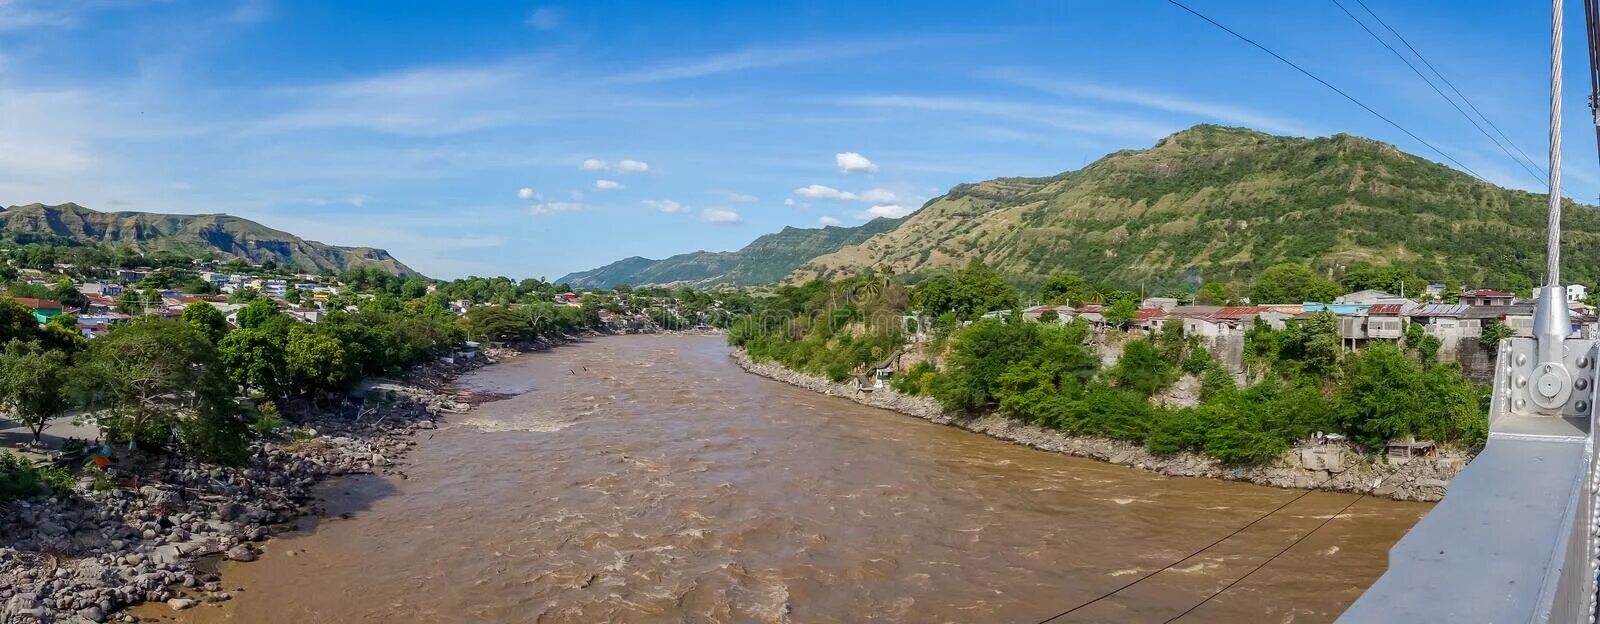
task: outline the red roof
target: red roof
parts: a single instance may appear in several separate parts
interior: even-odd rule
[[[1389,303],[1387,304],[1373,304],[1368,310],[1368,316],[1396,316],[1401,315],[1403,304]]]
[[[1104,306],[1100,304],[1089,304],[1078,309],[1078,312],[1083,313],[1098,313],[1103,312]]]
[[[14,299],[18,303],[33,310],[47,310],[51,309],[58,310],[63,309],[62,304],[58,302],[49,300],[19,297]]]
[[[1510,298],[1515,295],[1508,292],[1489,289],[1480,289],[1466,292],[1466,296],[1473,297]]]
[[[1141,321],[1166,317],[1167,315],[1166,310],[1159,308],[1144,308],[1136,310],[1136,319]]]
[[[1260,314],[1265,308],[1254,306],[1234,306],[1222,308],[1212,315],[1213,318],[1229,320],[1236,320]]]

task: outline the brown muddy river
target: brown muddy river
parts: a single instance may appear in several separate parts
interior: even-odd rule
[[[226,566],[224,585],[245,588],[232,602],[174,614],[160,606],[140,613],[197,622],[1039,622],[1179,560],[1299,495],[1294,491],[1199,479],[1164,478],[1132,469],[1046,453],[799,389],[745,373],[731,362],[720,337],[608,337],[494,366],[462,379],[466,386],[522,394],[457,417],[410,455],[409,479],[363,477],[332,483],[325,491],[329,514],[352,513],[269,543],[261,562]],[[1386,568],[1386,551],[1429,507],[1366,498],[1255,573],[1179,620],[1183,622],[1325,622],[1333,619]],[[1215,548],[1056,622],[1165,622],[1244,575],[1348,504],[1351,495],[1312,493]]]

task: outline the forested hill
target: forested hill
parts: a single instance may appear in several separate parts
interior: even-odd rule
[[[1428,280],[1454,279],[1481,287],[1528,287],[1542,273],[1546,200],[1542,195],[1501,188],[1377,141],[1346,135],[1308,139],[1274,136],[1250,130],[1202,125],[1166,137],[1150,149],[1115,152],[1079,170],[1043,178],[1005,178],[958,186],[907,218],[896,229],[813,259],[789,276],[790,281],[855,274],[869,267],[890,268],[901,274],[960,265],[975,258],[1024,283],[1065,270],[1127,286],[1144,285],[1153,290],[1211,281],[1244,282],[1273,263],[1301,260],[1333,276],[1358,263],[1404,265]],[[1600,214],[1592,207],[1568,202],[1564,215],[1564,278],[1593,285],[1600,276]]]
[[[556,281],[582,288],[610,288],[618,284],[641,285],[685,285],[703,287],[722,285],[747,286],[778,282],[803,263],[816,257],[865,240],[874,235],[894,229],[902,220],[878,218],[856,227],[827,226],[820,228],[785,227],[782,231],[762,236],[740,250],[731,252],[692,252],[655,260],[635,256],[595,269],[568,274]]]
[[[314,272],[326,269],[341,271],[352,268],[373,266],[398,275],[418,275],[383,249],[364,247],[341,247],[303,239],[290,233],[272,229],[250,220],[223,214],[185,215],[136,212],[100,212],[71,203],[51,206],[35,203],[0,209],[0,231],[15,239],[20,235],[32,235],[69,243],[126,245],[142,252],[171,251],[196,256],[210,255],[221,259],[242,258],[258,264],[271,260],[279,265]]]

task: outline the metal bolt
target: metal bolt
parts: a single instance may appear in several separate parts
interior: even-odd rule
[[[1515,385],[1520,388],[1527,386],[1527,376],[1518,376],[1515,381]]]
[[[1587,356],[1579,356],[1576,361],[1576,366],[1579,368],[1585,368],[1589,365],[1590,361]]]
[[[1587,401],[1579,400],[1574,405],[1577,412],[1581,413],[1585,413],[1589,410],[1589,405]]]
[[[1521,409],[1525,408],[1526,400],[1520,398],[1516,400],[1514,405],[1516,409]]]
[[[1574,385],[1576,389],[1581,390],[1586,390],[1589,385],[1589,379],[1581,377],[1574,381]]]

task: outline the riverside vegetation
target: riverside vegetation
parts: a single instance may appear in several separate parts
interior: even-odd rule
[[[25,424],[36,441],[51,423],[69,414],[95,427],[113,452],[110,470],[80,464],[100,447],[69,440],[56,461],[34,463],[15,453],[0,452],[0,621],[107,621],[128,605],[163,600],[176,610],[230,598],[216,575],[195,568],[194,558],[211,555],[249,562],[276,525],[318,509],[310,501],[312,485],[329,476],[370,472],[396,473],[414,432],[433,428],[438,414],[470,408],[444,389],[447,378],[506,355],[494,348],[473,359],[450,358],[468,338],[535,346],[607,327],[601,315],[649,305],[649,318],[680,325],[723,323],[747,296],[621,287],[561,306],[550,302],[568,287],[536,280],[474,278],[419,285],[417,278],[364,270],[347,273],[339,300],[315,325],[295,321],[267,297],[249,297],[231,325],[216,307],[201,301],[186,307],[179,318],[138,318],[90,341],[76,333],[71,315],[59,315],[40,326],[29,309],[0,296],[0,408],[6,419]],[[407,379],[351,403],[346,393],[367,377],[404,375]],[[465,300],[469,312],[458,316],[447,306]],[[643,320],[644,307],[630,313]]]
[[[1335,317],[1325,314],[1275,330],[1259,323],[1245,334],[1246,383],[1240,387],[1233,375],[1212,360],[1197,337],[1183,335],[1181,324],[1171,323],[1146,338],[1126,335],[1112,327],[1110,340],[1124,340],[1115,365],[1103,365],[1096,346],[1107,339],[1080,318],[1070,323],[1025,322],[1014,312],[1003,318],[983,318],[985,312],[1016,309],[1020,295],[990,269],[976,262],[961,271],[941,273],[908,288],[892,277],[870,271],[849,279],[781,287],[756,313],[733,324],[728,341],[754,359],[841,381],[880,365],[907,349],[907,331],[916,329],[911,313],[933,319],[919,364],[893,376],[891,386],[904,394],[933,396],[947,410],[969,413],[997,411],[1050,429],[1140,443],[1155,453],[1199,452],[1232,465],[1260,464],[1278,458],[1294,444],[1320,433],[1340,433],[1367,450],[1379,449],[1390,439],[1414,436],[1468,449],[1482,445],[1487,432],[1487,391],[1463,377],[1457,364],[1436,361],[1438,344],[1414,330],[1400,345],[1376,344],[1350,354],[1341,349]],[[1072,275],[1046,283],[1045,299],[1107,298]],[[1199,380],[1198,405],[1171,406],[1154,399],[1185,375]],[[1136,293],[1112,291],[1105,318],[1114,326],[1131,320]],[[1274,283],[1292,270],[1266,271],[1254,288],[1326,288],[1302,280]]]

